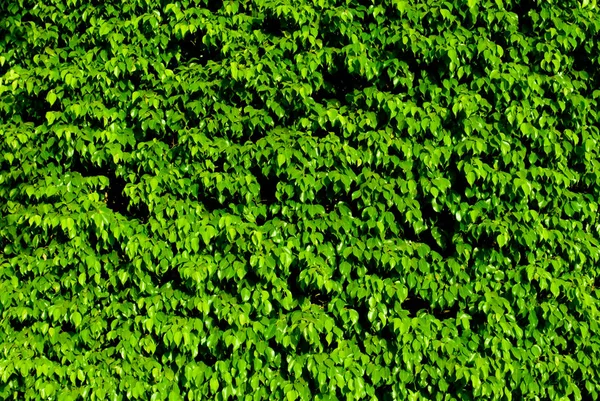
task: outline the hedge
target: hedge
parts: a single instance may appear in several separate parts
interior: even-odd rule
[[[111,0],[4,0],[0,10],[0,398],[20,400],[502,400],[591,400],[600,398],[600,257],[598,203],[600,196],[600,17],[596,0],[254,0]]]

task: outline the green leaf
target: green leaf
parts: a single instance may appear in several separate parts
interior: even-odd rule
[[[238,63],[234,62],[232,62],[231,65],[231,70],[232,78],[235,80],[237,80],[238,76],[239,76]]]
[[[504,247],[508,241],[509,240],[509,236],[506,234],[499,234],[497,237],[497,242],[500,247]]]
[[[340,268],[340,272],[344,278],[349,278],[351,270],[351,264],[345,261],[341,263],[340,262],[339,270]],[[348,248],[349,251],[351,251],[351,248]]]
[[[196,253],[200,252],[199,251],[199,238],[197,237],[193,237],[190,239],[191,243],[191,249]]]
[[[202,237],[205,244],[206,245],[208,246],[217,233],[217,231],[213,226],[207,225],[206,225],[201,232]]]
[[[178,347],[181,343],[181,342],[183,335],[181,331],[176,329],[174,329],[172,330],[173,336],[173,340]]]
[[[71,320],[73,324],[76,328],[80,326],[82,319],[82,317],[80,313],[78,312],[74,312],[71,316]]]
[[[210,379],[210,389],[212,393],[216,393],[218,391],[219,387],[219,383],[218,379],[214,376]]]
[[[52,106],[55,102],[57,98],[57,96],[53,91],[49,91],[46,98],[47,100],[50,104]]]
[[[278,154],[277,159],[278,166],[280,166],[280,167],[284,165],[286,161],[286,157],[283,153],[279,153],[281,154]]]
[[[284,247],[281,251],[279,257],[280,261],[284,268],[289,268],[293,260],[291,252],[289,249]]]
[[[467,181],[471,187],[472,186],[473,186],[475,182],[476,178],[476,175],[474,171],[469,171],[471,172],[468,172],[466,177]]]
[[[168,400],[171,401],[181,401],[182,399],[180,394],[178,390],[173,389],[169,394],[169,396]]]
[[[464,330],[469,331],[470,331],[470,321],[471,317],[465,313],[460,313],[457,319],[462,326],[463,326]]]
[[[338,111],[335,109],[329,109],[327,110],[327,114],[328,116],[330,121],[333,123],[337,120],[338,115]]]
[[[288,401],[295,401],[298,397],[298,393],[294,390],[290,390],[286,392],[286,397]]]
[[[156,177],[152,177],[150,180],[150,185],[151,189],[153,192],[156,191],[157,188],[159,183],[158,179]]]

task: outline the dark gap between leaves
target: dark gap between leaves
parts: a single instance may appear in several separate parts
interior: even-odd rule
[[[124,190],[127,182],[121,177],[117,177],[114,171],[109,167],[97,166],[90,162],[81,160],[80,156],[77,154],[73,156],[70,171],[79,173],[83,177],[106,176],[109,180],[109,185],[104,194],[107,207],[113,211],[129,218],[135,219],[145,223],[149,216],[149,211],[147,205],[140,201],[140,204],[132,204],[130,199],[125,195]]]
[[[439,320],[452,319],[456,319],[459,309],[460,309],[458,303],[454,303],[453,307],[441,310],[437,308],[432,308],[430,303],[414,293],[409,293],[409,295],[402,304],[401,308],[409,312],[409,318],[417,317],[419,312],[423,310],[432,315]]]
[[[261,203],[267,205],[271,205],[277,202],[276,194],[277,190],[278,179],[270,175],[266,177],[259,165],[255,165],[250,168],[251,174],[256,178],[258,183],[260,186],[260,195]]]

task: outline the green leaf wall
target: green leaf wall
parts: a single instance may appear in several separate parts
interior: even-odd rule
[[[167,1],[4,0],[0,2],[0,400],[592,400],[600,398],[599,262],[600,134],[600,18],[596,0],[391,0]]]

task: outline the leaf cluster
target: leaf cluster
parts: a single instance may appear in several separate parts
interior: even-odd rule
[[[26,400],[469,400],[597,400],[600,391],[599,266],[600,131],[598,123],[600,20],[595,0],[422,0],[348,1],[314,0],[45,1],[0,1],[0,398]]]

